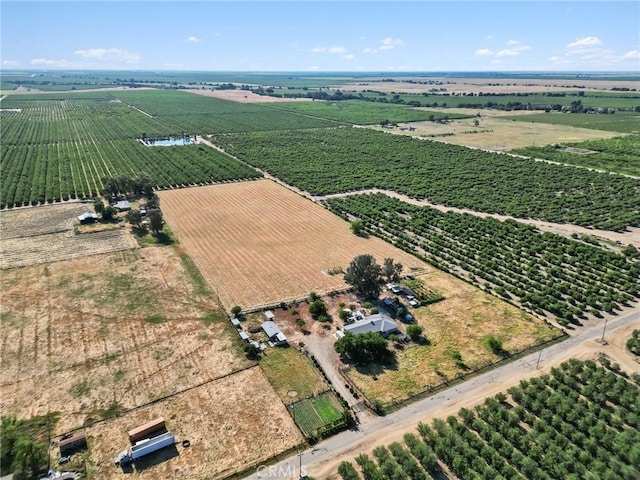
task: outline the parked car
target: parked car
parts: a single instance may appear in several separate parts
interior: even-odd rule
[[[409,305],[415,308],[417,308],[419,305],[420,307],[420,303],[416,298],[416,297],[412,295],[408,295],[407,297]]]
[[[71,458],[71,456],[64,456],[59,458],[58,463],[60,465],[62,465],[70,462]]]

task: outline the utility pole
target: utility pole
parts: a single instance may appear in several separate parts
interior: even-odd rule
[[[605,344],[605,339],[604,341],[605,335],[605,333],[608,319],[606,318],[605,317],[605,321],[603,329],[602,337],[600,343]]]
[[[539,355],[537,361],[536,367],[537,371],[539,369],[539,365],[542,352],[542,348],[539,352]]]
[[[299,478],[301,479],[303,478],[302,471],[302,458],[303,452],[301,451],[298,452],[299,462]]]

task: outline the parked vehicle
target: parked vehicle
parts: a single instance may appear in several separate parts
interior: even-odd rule
[[[167,432],[155,437],[145,439],[138,442],[134,445],[124,450],[117,455],[114,461],[116,466],[125,465],[129,464],[138,459],[175,443],[175,436],[169,432]]]
[[[419,307],[420,306],[420,302],[417,300],[415,296],[411,295],[407,295],[407,297],[409,305],[415,308]]]

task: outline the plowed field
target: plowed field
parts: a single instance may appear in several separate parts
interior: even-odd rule
[[[412,270],[431,271],[425,263],[377,238],[363,238],[350,233],[349,224],[313,202],[270,180],[255,181],[159,192],[161,206],[166,220],[182,247],[196,263],[227,309],[235,305],[246,308],[303,298],[313,291],[319,294],[347,287],[340,273],[331,275],[330,270],[340,267],[345,271],[351,259],[360,254],[372,254],[381,265],[385,257],[390,257],[404,265],[406,273]]]

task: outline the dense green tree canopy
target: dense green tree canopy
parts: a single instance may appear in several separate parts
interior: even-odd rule
[[[364,254],[355,257],[351,262],[348,267],[344,277],[345,282],[351,285],[362,295],[367,299],[377,299],[381,290],[381,285],[380,287],[382,269],[376,262],[374,257],[369,254]]]

